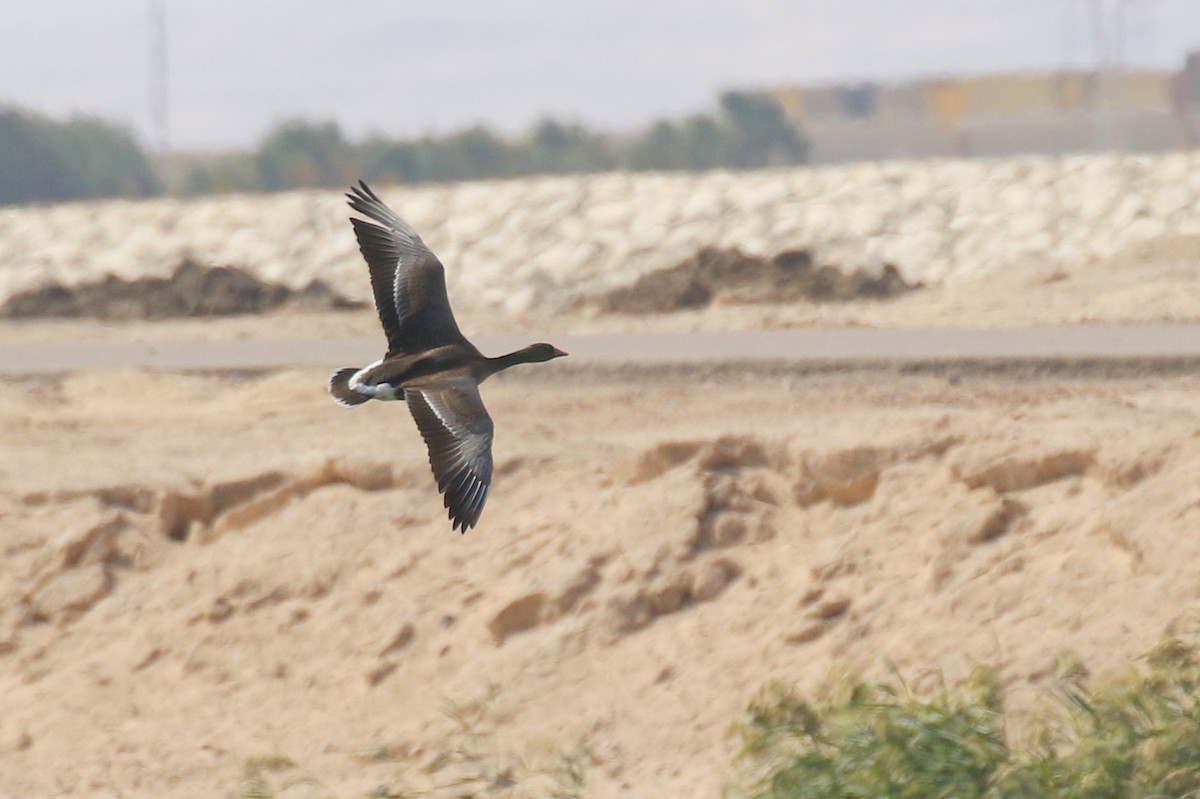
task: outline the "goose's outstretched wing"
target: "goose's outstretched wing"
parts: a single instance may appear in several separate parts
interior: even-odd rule
[[[448,297],[443,266],[413,228],[398,216],[362,181],[346,195],[351,208],[379,224],[352,217],[351,221],[362,254],[368,265],[376,308],[387,338],[389,355],[421,352],[448,344],[465,342],[453,316]]]
[[[406,388],[405,399],[428,449],[430,463],[454,529],[461,528],[463,532],[476,524],[487,498],[492,478],[493,468],[491,449],[494,425],[483,404],[475,381],[469,377],[459,377],[439,382],[434,386],[416,389]]]

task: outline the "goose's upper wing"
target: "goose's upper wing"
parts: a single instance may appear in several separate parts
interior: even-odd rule
[[[476,524],[488,496],[493,470],[491,449],[494,425],[483,404],[475,381],[469,377],[456,377],[419,389],[405,388],[405,399],[428,449],[431,466],[454,528],[468,529]]]
[[[455,321],[447,295],[444,267],[413,228],[398,216],[362,181],[346,195],[352,209],[374,220],[377,224],[356,218],[351,220],[360,249],[368,265],[376,307],[388,341],[388,354],[409,354],[426,351],[442,345],[465,341]]]

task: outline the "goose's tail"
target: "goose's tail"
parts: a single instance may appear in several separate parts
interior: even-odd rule
[[[328,389],[330,394],[337,403],[346,407],[352,407],[368,401],[370,397],[359,392],[350,387],[350,379],[359,370],[351,367],[333,371],[330,375],[328,383]]]

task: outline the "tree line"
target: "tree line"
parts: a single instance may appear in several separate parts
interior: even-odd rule
[[[162,186],[149,159],[129,131],[99,119],[81,116],[64,122],[22,110],[0,108],[0,205],[123,196],[128,197],[150,196],[162,192]]]
[[[334,121],[289,120],[275,126],[251,152],[177,156],[161,179],[130,131],[96,119],[80,118],[61,123],[19,109],[0,112],[0,204],[118,196],[150,196],[166,192],[187,195],[239,191],[270,191],[344,186],[361,178],[378,183],[418,183],[616,170],[704,170],[718,168],[748,169],[802,163],[808,157],[809,143],[766,94],[730,91],[720,95],[717,112],[674,120],[662,119],[640,132],[625,135],[594,131],[576,123],[546,118],[521,135],[505,138],[482,124],[446,135],[399,139],[376,134],[357,142],[349,140]]]

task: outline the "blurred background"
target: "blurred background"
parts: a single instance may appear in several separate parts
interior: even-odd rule
[[[1200,535],[1200,0],[878,0],[345,2],[193,0],[0,1],[0,797],[705,797],[1200,797]],[[337,408],[325,391],[330,369],[373,362],[385,345],[342,192],[362,177],[417,230],[442,261],[460,329],[489,356],[544,339],[572,356],[499,374],[481,392],[495,423],[495,482],[478,528],[452,533],[419,435],[400,402]]]
[[[120,0],[98,7],[56,2],[34,5],[8,4],[0,32],[0,203],[344,185],[355,178],[406,183],[609,170],[696,170],[874,159],[1120,150],[1151,152],[1195,144],[1200,103],[1200,7],[1189,0],[915,0],[902,6],[863,0],[851,2],[655,3],[517,3],[512,5],[360,2],[347,5]]]

